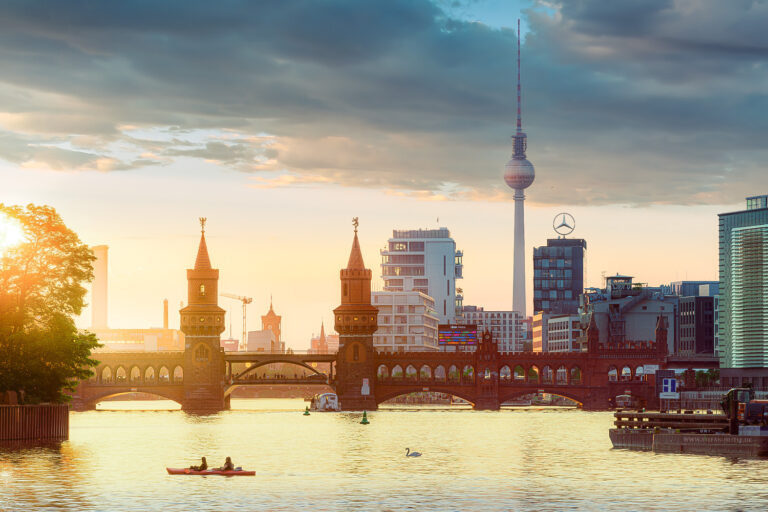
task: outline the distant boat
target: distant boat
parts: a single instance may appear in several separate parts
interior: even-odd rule
[[[311,411],[322,412],[335,412],[340,411],[339,401],[337,395],[334,393],[322,393],[314,396],[311,401],[310,408]]]

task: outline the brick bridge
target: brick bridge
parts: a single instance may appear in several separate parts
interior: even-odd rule
[[[473,350],[464,352],[377,352],[373,345],[373,334],[377,328],[377,310],[371,303],[371,271],[364,267],[356,229],[347,268],[341,270],[341,305],[334,310],[335,327],[340,336],[340,350],[335,354],[225,353],[220,346],[220,335],[224,328],[224,310],[217,306],[218,269],[212,269],[203,231],[194,268],[187,270],[188,305],[181,310],[181,328],[185,335],[185,350],[177,352],[133,353],[97,353],[93,356],[100,361],[93,378],[80,383],[72,398],[75,409],[92,408],[100,400],[123,393],[146,392],[176,401],[187,411],[212,412],[229,408],[231,391],[240,385],[326,383],[334,389],[344,410],[374,410],[382,402],[402,394],[420,391],[431,391],[451,394],[471,402],[476,409],[496,410],[504,402],[526,394],[544,392],[564,396],[580,403],[587,410],[608,409],[614,397],[628,392],[642,404],[654,409],[658,402],[653,380],[644,378],[642,370],[646,365],[665,366],[667,330],[665,317],[658,317],[655,341],[607,345],[600,345],[597,326],[592,319],[587,329],[588,351],[577,353],[501,353],[487,331]],[[292,364],[310,371],[308,379],[253,379],[255,369],[274,363]],[[318,373],[312,363],[328,363],[330,370],[328,376]]]
[[[586,410],[608,409],[614,397],[628,391],[649,407],[656,405],[654,386],[643,379],[643,366],[660,362],[653,344],[613,350],[598,346],[595,352],[567,353],[501,353],[487,332],[475,352],[374,352],[373,365],[376,371],[368,376],[369,392],[377,405],[398,395],[425,391],[445,393],[467,400],[477,409],[498,409],[502,403],[521,396],[541,392],[562,396],[576,401]],[[93,355],[99,362],[91,379],[82,382],[73,396],[73,407],[78,410],[92,409],[98,402],[110,397],[133,392],[150,393],[185,405],[187,396],[194,391],[195,384],[185,382],[184,351],[172,352],[102,352]],[[340,383],[335,372],[339,365],[339,354],[223,352],[223,364],[219,381],[224,399],[220,409],[229,409],[231,391],[241,386],[278,385],[282,384],[307,385],[327,384],[336,391]],[[309,377],[253,378],[259,368],[276,363],[282,363],[308,370]],[[311,363],[326,363],[330,370],[328,374],[319,372]],[[188,403],[188,411],[206,410]]]

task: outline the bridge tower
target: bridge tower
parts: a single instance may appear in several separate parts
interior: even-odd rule
[[[218,288],[219,270],[212,268],[205,239],[205,218],[201,218],[201,237],[194,268],[187,270],[188,290],[188,305],[180,310],[181,322],[181,329],[185,336],[184,365],[184,395],[182,403],[182,410],[196,412],[213,412],[225,409],[224,384],[225,369],[224,354],[220,344],[220,335],[225,329],[225,310],[218,306]]]
[[[334,310],[335,328],[339,335],[339,349],[336,362],[337,369],[336,390],[342,410],[374,410],[378,408],[374,393],[375,378],[373,334],[377,329],[377,318],[378,310],[371,303],[371,285],[372,273],[370,269],[365,268],[357,234],[358,222],[356,217],[353,222],[355,227],[352,247],[347,268],[340,270],[341,290],[341,305]]]
[[[500,410],[499,391],[499,355],[497,342],[493,338],[491,332],[486,329],[482,336],[481,341],[475,353],[475,361],[476,399],[474,409],[479,410]]]

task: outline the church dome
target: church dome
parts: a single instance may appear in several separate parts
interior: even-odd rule
[[[533,183],[535,176],[534,166],[526,159],[513,158],[506,164],[505,169],[504,178],[508,186],[514,189],[519,190],[525,189]]]

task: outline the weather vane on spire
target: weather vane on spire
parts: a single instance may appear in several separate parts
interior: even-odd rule
[[[357,233],[358,231],[359,221],[358,217],[353,217],[352,223],[354,227],[354,232]]]
[[[201,226],[201,230],[203,234],[205,231],[205,224],[207,220],[208,219],[204,217],[200,217],[199,219]]]

